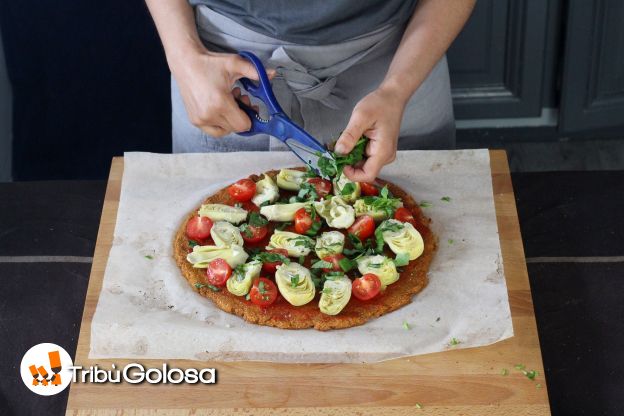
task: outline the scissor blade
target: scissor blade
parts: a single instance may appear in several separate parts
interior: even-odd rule
[[[326,179],[330,179],[321,173],[318,162],[321,157],[324,157],[329,159],[333,159],[333,155],[324,148],[322,150],[314,149],[304,145],[296,139],[289,138],[285,140],[285,142],[292,152],[296,154],[301,160],[318,174]]]

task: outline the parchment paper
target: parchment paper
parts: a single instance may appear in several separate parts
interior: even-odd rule
[[[439,238],[439,249],[429,273],[430,284],[408,305],[359,327],[323,332],[312,330],[285,330],[249,324],[240,318],[221,311],[208,300],[195,293],[180,273],[172,257],[172,239],[182,219],[208,195],[242,177],[272,169],[300,165],[291,152],[260,153],[256,152],[163,155],[146,153],[126,153],[119,208],[113,242],[96,311],[92,322],[90,358],[144,358],[216,360],[255,360],[289,362],[373,362],[399,357],[454,349],[487,345],[512,336],[513,332],[494,208],[488,150],[461,150],[457,151],[401,151],[394,163],[386,167],[381,176],[401,186],[417,200],[432,203],[424,211],[433,220],[432,229]],[[452,337],[460,341],[458,345],[450,346]],[[448,195],[450,202],[440,200]]]

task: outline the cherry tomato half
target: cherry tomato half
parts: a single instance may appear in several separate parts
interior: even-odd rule
[[[348,232],[357,236],[360,240],[364,240],[370,237],[374,234],[375,228],[375,224],[374,220],[371,216],[367,215],[362,216],[358,217],[351,227],[348,228]]]
[[[395,219],[401,222],[408,222],[412,224],[413,225],[415,225],[415,219],[412,213],[407,208],[403,207],[399,207],[395,212],[394,219]]]
[[[267,273],[275,273],[276,269],[276,267],[283,264],[281,261],[277,261],[273,262],[264,262],[262,268],[263,271]],[[285,249],[273,249],[271,250],[267,250],[268,253],[275,253],[283,255],[283,256],[288,257],[288,251]]]
[[[259,212],[260,210],[260,208],[252,202],[251,201],[248,201],[241,203],[241,207],[247,211],[250,212]]]
[[[339,264],[340,260],[344,259],[346,257],[342,254],[333,254],[322,258],[322,260],[329,262],[333,264],[332,268],[323,268],[322,270],[327,273],[333,271],[341,271],[343,270]]]
[[[301,208],[296,211],[294,219],[295,224],[294,225],[295,232],[299,234],[306,234],[312,228],[313,224],[318,224],[314,227],[317,232],[320,227],[320,220],[317,214],[313,221],[311,215],[305,208]]]
[[[362,300],[369,300],[375,297],[380,291],[381,287],[381,283],[377,275],[370,273],[366,273],[362,277],[355,279],[352,283],[352,293],[357,299]]]
[[[266,225],[260,226],[247,225],[246,230],[247,231],[241,232],[241,236],[246,243],[251,244],[257,243],[266,237],[267,233],[268,233],[268,229]]]
[[[255,194],[256,190],[256,183],[249,179],[242,179],[228,187],[228,192],[231,198],[238,202],[243,202],[250,201]]]
[[[232,272],[230,265],[223,259],[218,258],[208,263],[207,274],[207,281],[208,283],[218,287],[221,287],[225,285]]]
[[[210,233],[213,223],[208,217],[201,217],[197,216],[192,218],[187,222],[186,229],[186,234],[189,239],[196,241],[202,240],[206,239],[210,237]]]
[[[368,196],[378,196],[379,194],[379,190],[374,184],[365,182],[360,183],[361,187],[361,191],[363,195]]]
[[[331,182],[322,178],[308,178],[307,182],[313,185],[319,198],[323,198],[331,192],[332,186]]]
[[[260,277],[255,280],[252,287],[250,291],[250,298],[251,302],[261,307],[267,307],[274,303],[277,297],[278,290],[274,282],[264,277]]]

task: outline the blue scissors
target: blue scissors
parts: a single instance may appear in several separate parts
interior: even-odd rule
[[[283,142],[305,163],[318,174],[323,177],[318,166],[319,157],[334,159],[333,155],[329,152],[327,148],[295,123],[286,115],[280,106],[274,94],[264,66],[258,57],[251,52],[243,51],[238,54],[249,60],[257,70],[260,79],[258,84],[245,77],[239,80],[246,91],[263,102],[268,109],[269,119],[264,119],[252,108],[239,101],[239,106],[249,117],[251,121],[251,126],[250,130],[238,134],[245,136],[250,136],[258,134],[268,134]]]

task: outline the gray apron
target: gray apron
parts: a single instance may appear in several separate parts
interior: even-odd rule
[[[267,68],[276,68],[277,74],[272,83],[275,94],[285,112],[318,140],[328,143],[336,139],[348,123],[353,108],[360,99],[378,87],[385,75],[403,34],[404,26],[387,26],[353,39],[334,44],[316,46],[300,45],[278,40],[255,32],[204,6],[195,8],[199,36],[209,50],[223,52],[250,51],[258,55]],[[399,149],[447,149],[455,146],[455,131],[447,63],[444,56],[409,101],[404,113],[400,131]],[[247,150],[288,150],[282,142],[265,134],[248,137],[232,134],[217,139],[208,135],[189,122],[176,82],[171,77],[173,153],[198,152],[221,152]]]

